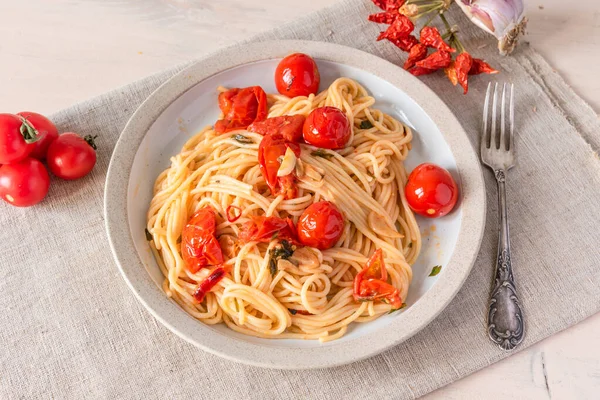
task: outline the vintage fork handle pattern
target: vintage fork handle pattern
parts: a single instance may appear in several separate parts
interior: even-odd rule
[[[498,252],[493,289],[489,299],[488,333],[491,340],[496,343],[504,350],[511,350],[521,343],[524,337],[524,323],[522,309],[517,294],[512,271],[509,235],[505,182],[506,174],[503,169],[496,169],[494,172],[498,186],[499,208],[499,233]]]

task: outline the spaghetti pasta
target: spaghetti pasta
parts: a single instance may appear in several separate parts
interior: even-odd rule
[[[209,125],[187,141],[179,154],[171,158],[171,166],[157,177],[148,214],[147,228],[152,236],[151,246],[165,279],[163,290],[194,317],[207,324],[224,323],[233,330],[256,337],[332,340],[343,336],[352,322],[368,322],[391,310],[391,305],[379,302],[356,302],[353,297],[353,281],[375,249],[382,249],[390,282],[399,291],[401,299],[405,299],[412,276],[411,264],[417,259],[421,246],[420,232],[403,192],[407,177],[403,162],[411,147],[412,132],[410,128],[374,107],[375,101],[360,84],[348,78],[339,78],[320,94],[290,98],[280,95],[268,95],[268,117],[308,113],[317,107],[332,106],[343,110],[352,125],[352,133],[347,147],[338,151],[324,150],[305,144],[301,144],[301,155],[297,161],[298,193],[297,198],[286,200],[283,195],[272,196],[260,171],[257,156],[261,135],[243,129],[219,135]],[[346,221],[342,235],[334,247],[326,250],[297,246],[289,259],[278,259],[275,272],[270,267],[270,251],[278,245],[277,238],[269,243],[242,243],[237,239],[241,226],[255,216],[290,217],[295,223],[308,206],[320,200],[332,201],[345,216]],[[181,252],[181,233],[189,218],[198,210],[208,204],[221,216],[217,220],[216,235],[222,248],[228,273],[200,303],[192,297],[196,286],[210,273],[206,268],[192,274],[185,266]],[[227,218],[228,207],[235,207],[236,218]]]

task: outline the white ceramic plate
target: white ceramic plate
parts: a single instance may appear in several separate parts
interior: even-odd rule
[[[202,59],[175,76],[154,92],[138,109],[125,127],[112,156],[105,188],[105,220],[113,254],[125,279],[136,296],[156,318],[181,337],[203,349],[232,360],[259,366],[292,369],[329,367],[348,363],[369,357],[405,340],[427,325],[450,302],[466,278],[477,255],[484,227],[485,205],[484,185],[480,165],[463,129],[446,105],[425,85],[397,66],[367,53],[334,44],[299,41],[278,41],[257,43],[226,49]],[[145,238],[146,214],[152,195],[153,184],[158,174],[168,166],[170,156],[176,154],[187,139],[201,128],[214,122],[219,117],[216,86],[237,87],[260,85],[268,92],[276,92],[273,80],[275,67],[281,58],[292,52],[304,52],[316,59],[321,75],[321,90],[340,76],[347,76],[360,82],[377,100],[375,106],[407,123],[416,131],[412,150],[406,162],[408,170],[423,162],[433,162],[450,170],[460,187],[460,200],[457,208],[449,216],[434,220],[418,219],[424,241],[422,253],[413,268],[414,276],[404,310],[364,324],[353,324],[347,335],[338,340],[322,344],[317,341],[262,339],[241,335],[223,325],[209,326],[195,320],[165,295],[161,288],[163,279]],[[443,265],[441,273],[435,277],[428,277],[433,265]]]

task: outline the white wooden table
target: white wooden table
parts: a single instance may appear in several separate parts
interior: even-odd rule
[[[26,110],[50,113],[144,76],[193,58],[204,52],[213,50],[335,2],[336,0],[89,0],[0,0],[0,112],[15,112]],[[426,396],[427,399],[478,399],[483,398],[506,399],[600,399],[600,314],[593,317],[518,354]],[[529,33],[527,38],[574,88],[596,111],[600,110],[600,78],[597,74],[597,66],[600,61],[600,7],[597,0],[584,0],[568,2],[561,0],[528,0]]]

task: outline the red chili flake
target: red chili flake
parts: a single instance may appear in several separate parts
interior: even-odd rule
[[[405,0],[372,0],[375,5],[380,8],[386,11],[390,11],[397,10],[407,1]]]
[[[387,12],[382,12],[375,14],[369,15],[368,20],[372,22],[388,24],[392,24],[397,16],[399,15],[398,12],[394,12],[386,11]]]
[[[425,75],[434,73],[435,71],[436,70],[421,67],[417,66],[415,66],[408,70],[412,75],[417,76]]]
[[[430,69],[435,70],[448,67],[452,60],[451,56],[449,52],[440,50],[433,53],[424,59],[415,63],[417,66]]]
[[[221,266],[219,266],[213,270],[208,277],[198,284],[197,288],[193,295],[193,296],[198,303],[202,303],[206,295],[214,286],[224,278],[225,274],[225,269]]]
[[[236,221],[241,217],[242,213],[242,211],[240,207],[233,205],[229,205],[226,209],[226,217],[228,221],[228,222],[232,223]],[[236,210],[237,212],[238,213],[232,215],[231,210]]]
[[[455,52],[456,50],[452,48],[447,44],[444,41],[439,32],[437,28],[428,26],[426,26],[421,29],[420,35],[420,39],[421,43],[429,47],[436,48],[437,50],[449,52]]]
[[[453,85],[456,86],[458,83],[457,73],[455,67],[455,63],[456,62],[452,61],[449,66],[444,69],[445,74]]]
[[[489,64],[484,61],[480,59],[473,58],[471,67],[468,73],[470,75],[476,75],[484,73],[487,74],[495,74],[499,72],[499,71],[492,68]]]
[[[392,23],[384,32],[381,32],[377,39],[379,41],[385,39],[391,40],[395,40],[408,37],[414,29],[414,25],[410,19],[404,15],[398,14]]]
[[[455,64],[455,68],[457,76],[458,83],[462,86],[464,90],[465,95],[468,91],[468,74],[472,66],[472,58],[469,53],[463,52],[456,57]]]
[[[414,46],[419,43],[415,36],[410,35],[408,36],[403,38],[397,39],[387,39],[399,48],[404,51],[409,52],[412,48]]]
[[[427,57],[427,47],[421,43],[417,43],[410,49],[408,57],[404,65],[404,69],[408,70],[414,66],[417,62],[422,60]]]

